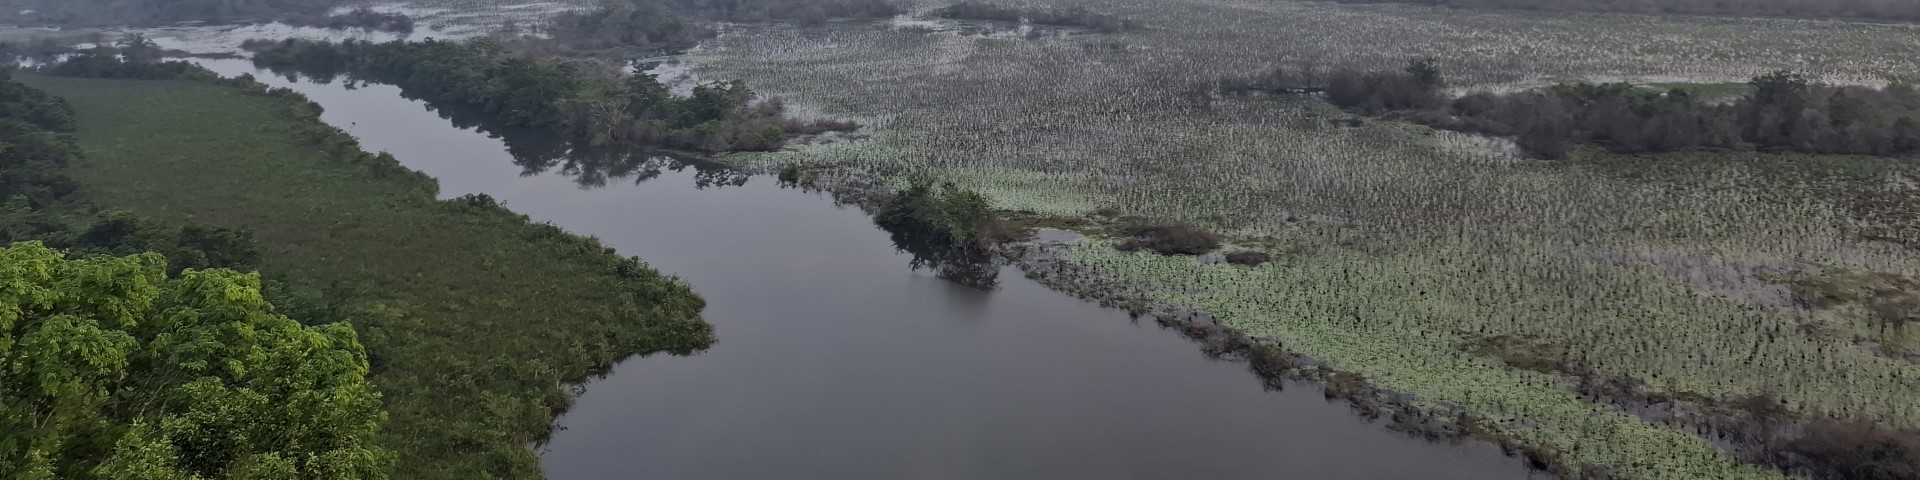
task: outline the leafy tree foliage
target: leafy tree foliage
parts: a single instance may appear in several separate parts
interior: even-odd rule
[[[66,102],[12,80],[6,71],[0,71],[0,199],[0,241],[0,245],[35,240],[82,255],[129,255],[155,251],[172,260],[168,273],[177,274],[186,269],[225,268],[251,269],[258,260],[257,248],[248,232],[197,225],[167,225],[122,212],[103,212],[89,216],[61,215],[57,211],[82,211],[91,208],[79,195],[77,183],[65,175],[66,166],[83,155],[66,132],[72,129],[72,111]],[[194,66],[187,64],[136,64],[100,56],[83,56],[53,69],[81,71],[109,76],[150,77]]]
[[[688,48],[700,41],[713,36],[717,32],[708,25],[688,21],[653,3],[612,1],[594,10],[561,13],[552,18],[547,28],[552,40],[579,49],[594,50],[624,48],[673,50]]]
[[[136,24],[160,24],[187,21],[221,21],[250,20],[290,14],[317,15],[345,2],[341,0],[0,0],[0,21],[31,24],[85,26]]]
[[[62,172],[64,166],[79,156],[79,149],[64,132],[72,131],[72,109],[62,100],[13,81],[9,72],[0,69],[0,199],[18,199],[22,207],[39,208],[67,199],[77,188]]]
[[[876,213],[875,221],[883,227],[898,228],[913,228],[946,235],[956,243],[971,242],[981,239],[984,232],[994,220],[989,201],[981,194],[945,182],[937,191],[928,183],[920,182],[898,192]]]
[[[1699,98],[1686,89],[1656,90],[1623,83],[1599,84],[1580,83],[1560,84],[1535,91],[1506,94],[1476,93],[1450,99],[1443,91],[1444,77],[1435,63],[1417,60],[1404,72],[1338,71],[1325,76],[1324,84],[1314,84],[1323,76],[1277,69],[1248,77],[1222,79],[1222,87],[1234,91],[1259,90],[1277,93],[1325,93],[1329,101],[1361,114],[1403,119],[1440,128],[1515,138],[1517,145],[1543,158],[1563,158],[1575,144],[1591,144],[1619,153],[1659,153],[1703,149],[1753,149],[1824,154],[1899,155],[1920,152],[1920,93],[1910,86],[1896,84],[1883,89],[1822,84],[1796,73],[1782,71],[1756,77],[1748,83],[1751,93],[1729,100]]]
[[[438,105],[456,105],[495,119],[503,126],[560,130],[590,146],[615,145],[669,148],[713,152],[779,149],[790,135],[817,131],[822,122],[806,123],[783,118],[784,107],[777,102],[755,102],[755,95],[741,81],[718,82],[697,86],[688,97],[675,96],[653,75],[641,74],[622,77],[585,63],[507,56],[500,45],[484,39],[470,44],[440,41],[375,43],[349,41],[338,43],[293,40],[252,44],[256,64],[291,74],[297,73],[325,81],[344,74],[349,78],[397,85],[408,95]],[[857,125],[833,123],[834,128],[853,128]]]
[[[735,22],[762,22],[787,20],[813,22],[839,18],[845,19],[886,18],[902,13],[901,8],[885,0],[608,0],[613,4],[629,4],[643,8],[651,7],[701,19]]]
[[[900,8],[885,0],[603,0],[596,9],[565,12],[551,18],[544,27],[545,37],[527,36],[507,39],[504,43],[510,49],[524,56],[593,56],[630,58],[686,49],[718,33],[712,22],[751,22],[796,21],[812,24],[834,19],[858,19],[891,17],[901,12]]]
[[[394,457],[371,443],[383,419],[378,397],[364,381],[369,364],[353,330],[344,323],[307,327],[279,314],[262,297],[259,277],[226,270],[197,270],[169,280],[159,254],[72,260],[34,241],[0,249],[0,460],[0,477],[31,479],[376,479],[385,477]]]
[[[357,29],[407,33],[413,31],[415,26],[412,18],[404,14],[378,12],[367,6],[362,6],[338,15],[285,15],[278,18],[281,22],[293,25],[332,29],[336,30]]]
[[[1822,18],[1851,18],[1913,21],[1920,20],[1920,3],[1903,0],[1334,0],[1341,3],[1400,3],[1458,8],[1485,8],[1523,10],[1623,13]]]
[[[986,246],[1004,236],[987,199],[981,194],[946,183],[936,190],[928,182],[919,182],[895,193],[875,214],[875,223],[889,232],[897,249],[913,255],[912,264],[914,269],[927,268],[952,281],[977,288],[990,289],[996,287],[998,268]]]
[[[634,354],[653,352],[687,353],[712,343],[712,329],[697,316],[704,302],[684,284],[597,242],[531,220],[482,195],[440,201],[432,179],[399,165],[390,155],[366,153],[351,136],[319,120],[320,108],[295,91],[267,88],[246,78],[212,79],[189,74],[180,82],[31,80],[67,97],[89,123],[78,137],[83,145],[119,145],[90,162],[89,193],[101,204],[152,215],[187,216],[221,226],[245,226],[274,248],[263,250],[261,263],[272,283],[262,287],[276,311],[311,324],[352,321],[366,346],[370,376],[392,416],[381,429],[378,444],[399,453],[392,476],[413,479],[538,478],[538,457],[526,446],[551,432],[554,417],[573,401],[568,385]],[[326,242],[301,242],[316,228],[334,228],[340,215],[363,219],[351,228],[335,228]],[[230,172],[228,164],[259,158],[282,158],[276,169]],[[216,188],[258,201],[234,203],[201,193]],[[183,135],[205,141],[165,141]],[[463,261],[488,256],[488,263]],[[91,208],[71,213],[89,217]]]

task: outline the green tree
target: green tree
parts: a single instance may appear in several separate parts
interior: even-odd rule
[[[956,243],[967,242],[975,239],[986,225],[993,220],[991,203],[985,196],[973,191],[960,188],[951,183],[945,183],[942,188],[943,192],[940,208],[941,215],[940,222],[948,231]]]
[[[1765,107],[1793,105],[1797,107],[1806,101],[1812,82],[1807,76],[1791,71],[1783,70],[1755,77],[1748,82],[1754,89],[1753,99],[1758,106]]]
[[[1445,80],[1436,60],[1431,58],[1422,58],[1411,61],[1406,71],[1421,87],[1430,90],[1439,89],[1445,87]]]
[[[163,258],[156,254],[71,260],[35,241],[0,249],[0,477],[87,479],[381,479],[392,465],[393,455],[371,443],[385,415],[365,379],[369,364],[353,330],[343,323],[307,327],[275,312],[262,296],[259,276],[224,270],[191,270],[169,280]]]

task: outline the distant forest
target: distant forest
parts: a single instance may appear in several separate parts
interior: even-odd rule
[[[1912,0],[1331,0],[1339,3],[1362,4],[1396,3],[1461,8],[1473,8],[1611,13],[1679,14],[1699,15],[1861,19],[1909,21],[1920,20],[1920,2]]]
[[[224,21],[247,20],[292,15],[318,15],[347,2],[343,0],[0,0],[0,22],[37,25],[80,26],[134,24],[148,25],[188,21]]]
[[[759,22],[794,21],[811,24],[837,19],[866,19],[891,17],[903,11],[897,6],[884,0],[605,0],[596,9],[567,12],[552,17],[544,28],[545,37],[527,36],[509,40],[506,46],[522,55],[534,57],[595,55],[612,52],[614,56],[630,56],[633,51],[673,51],[688,48],[717,34],[712,22]]]
[[[1532,91],[1498,94],[1481,92],[1453,98],[1445,93],[1445,78],[1439,66],[1430,60],[1416,60],[1404,71],[1374,71],[1338,70],[1326,75],[1306,69],[1272,69],[1252,76],[1222,78],[1219,89],[1229,93],[1259,91],[1278,94],[1323,93],[1329,101],[1357,114],[1412,122],[1444,129],[1514,138],[1520,147],[1540,158],[1565,158],[1576,144],[1587,144],[1626,154],[1675,152],[1699,149],[1750,149],[1821,154],[1904,155],[1920,152],[1920,88],[1898,83],[1881,88],[1824,84],[1794,72],[1778,72],[1753,78],[1747,85],[1750,92],[1727,101],[1699,96],[1684,87],[1664,90],[1621,83],[1604,84],[1566,83]]]
[[[246,46],[255,52],[254,64],[283,73],[296,73],[326,81],[341,76],[397,85],[405,95],[439,105],[453,104],[476,111],[504,126],[555,130],[591,146],[619,145],[710,152],[779,150],[791,136],[856,130],[859,125],[849,122],[803,121],[785,116],[784,105],[776,100],[760,99],[740,81],[707,83],[693,88],[690,97],[676,97],[653,75],[618,76],[587,63],[545,58],[534,59],[511,56],[491,37],[466,43],[440,41],[372,43],[348,40],[340,43],[293,40],[248,42]]]
[[[899,7],[885,0],[625,0],[637,8],[657,7],[668,11],[705,19],[736,22],[797,21],[822,21],[830,19],[875,18],[891,17],[903,12]],[[621,3],[617,0],[609,3]]]

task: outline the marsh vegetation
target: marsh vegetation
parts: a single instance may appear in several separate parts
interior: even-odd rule
[[[1043,39],[934,35],[907,30],[845,27],[829,31],[745,30],[688,57],[704,77],[746,79],[758,89],[871,125],[871,141],[738,157],[744,164],[937,178],[986,196],[998,211],[1057,219],[1089,234],[1065,257],[1081,274],[1125,285],[1138,302],[1209,312],[1234,330],[1280,343],[1374,388],[1417,396],[1402,412],[1436,405],[1468,412],[1480,436],[1500,438],[1562,475],[1678,479],[1842,475],[1798,460],[1789,447],[1814,422],[1881,426],[1895,433],[1918,427],[1908,392],[1920,369],[1881,347],[1907,337],[1872,312],[1900,310],[1898,296],[1817,308],[1797,301],[1773,275],[1785,271],[1820,278],[1857,270],[1920,279],[1920,259],[1898,241],[1916,231],[1913,216],[1898,212],[1920,168],[1898,141],[1910,111],[1901,82],[1920,72],[1905,25],[1662,16],[1564,15],[1409,6],[1306,3],[1100,2],[1103,14],[1153,19],[1153,29]],[[1176,220],[1220,235],[1220,243],[1169,252],[1281,252],[1259,266],[1215,265],[1142,247],[1154,231],[1128,232],[1124,218]],[[1522,141],[1533,120],[1497,121],[1525,101],[1552,102],[1568,120],[1564,132]],[[1263,84],[1281,95],[1221,95],[1222,80],[1258,76],[1278,67],[1319,72],[1308,82]],[[1764,393],[1786,414],[1760,416],[1724,405]],[[1540,138],[1561,138],[1564,160],[1534,161]],[[1407,70],[1408,59],[1431,59],[1435,82]],[[1018,8],[1096,7],[1063,0],[1021,4]],[[1491,338],[1516,338],[1491,351],[1469,348]],[[1353,73],[1339,92],[1329,80],[1341,70]],[[1820,73],[1803,80],[1779,71]]]
[[[935,14],[940,18],[1004,22],[1025,22],[1033,24],[1084,28],[1098,32],[1108,33],[1141,28],[1141,24],[1136,21],[1098,12],[1083,6],[1052,8],[1041,7],[1019,8],[986,3],[960,2],[937,10]]]
[[[1920,387],[1919,246],[1920,115],[1917,27],[1845,18],[1912,19],[1898,2],[1502,2],[1269,2],[1037,0],[1017,3],[618,1],[544,23],[549,38],[514,37],[388,44],[270,40],[253,44],[259,64],[305,78],[393,84],[459,123],[559,133],[506,139],[527,172],[577,170],[580,185],[662,171],[653,156],[595,149],[634,146],[703,152],[744,171],[781,172],[782,182],[822,184],[874,212],[899,249],[946,279],[991,288],[1019,230],[1038,225],[1076,230],[1086,237],[1047,245],[1044,261],[1062,288],[1180,329],[1215,357],[1247,359],[1262,376],[1316,380],[1367,416],[1437,438],[1491,439],[1562,477],[1655,479],[1908,478],[1920,469]],[[422,371],[509,371],[514,379],[561,380],[624,352],[696,343],[688,300],[667,316],[678,341],[652,344],[645,335],[548,356],[530,338],[501,344],[528,362],[461,356],[459,363],[402,361],[487,339],[440,334],[371,301],[347,303],[378,312],[352,318],[365,335],[373,374],[405,399],[433,390],[487,400],[484,415],[425,399],[393,404],[394,428],[423,440],[382,436],[394,450],[429,462],[402,471],[427,478],[531,475],[530,460],[506,446],[533,436],[565,398],[538,381],[460,380],[449,386]],[[277,250],[299,239],[219,204],[190,219],[122,197],[99,204],[130,211],[40,216],[92,180],[49,174],[69,168],[59,135],[20,128],[19,178],[8,234],[110,255],[162,250],[191,266],[255,265],[300,292],[302,279],[401,284],[390,272],[347,272]],[[394,163],[317,132],[322,148],[409,192],[403,205],[433,205]],[[139,67],[96,57],[51,70],[71,76],[207,80],[181,67]],[[678,95],[656,76],[623,73],[625,59],[665,52],[709,81]],[[968,22],[1062,26],[1098,35],[948,35]],[[514,426],[506,431],[441,429],[431,419],[474,418]],[[286,294],[290,311],[355,312],[339,303]],[[861,129],[864,136],[845,142],[790,146],[798,136]],[[460,211],[502,212],[488,197],[451,202]],[[596,250],[597,244],[556,234],[554,251]],[[132,105],[159,104],[75,86],[67,89]],[[135,138],[131,134],[93,139],[108,159],[134,155],[101,138]],[[428,292],[394,301],[417,309],[446,300]],[[679,291],[630,266],[653,293]],[[173,199],[124,178],[112,188]],[[503,280],[494,295],[537,289]],[[1844,18],[1831,21],[1768,20],[1747,16]],[[741,178],[714,168],[715,186]],[[58,131],[54,116],[26,122]]]

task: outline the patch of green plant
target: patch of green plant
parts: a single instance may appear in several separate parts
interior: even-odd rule
[[[553,417],[571,403],[566,384],[637,353],[697,350],[711,341],[711,328],[697,317],[704,302],[685,285],[599,243],[508,211],[484,195],[439,201],[433,180],[399,166],[390,156],[364,153],[350,136],[319,121],[319,108],[298,95],[235,82],[85,79],[22,75],[24,81],[67,99],[75,109],[75,138],[89,159],[70,168],[70,175],[95,203],[170,223],[193,223],[250,232],[259,245],[259,271],[286,282],[282,312],[311,323],[351,321],[368,350],[370,380],[391,416],[377,443],[399,454],[395,477],[417,479],[538,478],[538,458],[526,445],[550,432]]]
[[[1869,342],[1885,353],[1920,359],[1920,330],[1912,326],[1920,318],[1920,284],[1903,276],[1880,272],[1829,269],[1821,272],[1780,275],[1772,276],[1769,280],[1788,285],[1798,301],[1825,314],[1814,317],[1820,322],[1808,326],[1812,332]]]
[[[156,254],[71,260],[35,241],[0,247],[0,362],[0,444],[0,474],[10,478],[103,479],[385,479],[394,454],[374,441],[385,415],[367,379],[368,359],[352,327],[342,323],[306,326],[278,313],[262,296],[260,276],[222,269],[189,271],[169,279],[166,259]]]
[[[828,121],[802,122],[784,117],[784,104],[773,100],[758,100],[743,81],[717,81],[696,86],[688,97],[676,96],[652,74],[621,76],[597,64],[548,58],[527,58],[508,54],[496,39],[482,38],[468,43],[441,41],[371,43],[349,40],[338,43],[297,40],[247,42],[247,47],[255,51],[254,64],[280,72],[297,73],[328,82],[337,77],[398,85],[408,97],[421,99],[430,105],[454,105],[474,110],[502,126],[548,129],[563,133],[583,146],[617,145],[716,152],[777,150],[793,135],[857,129],[855,124]]]

